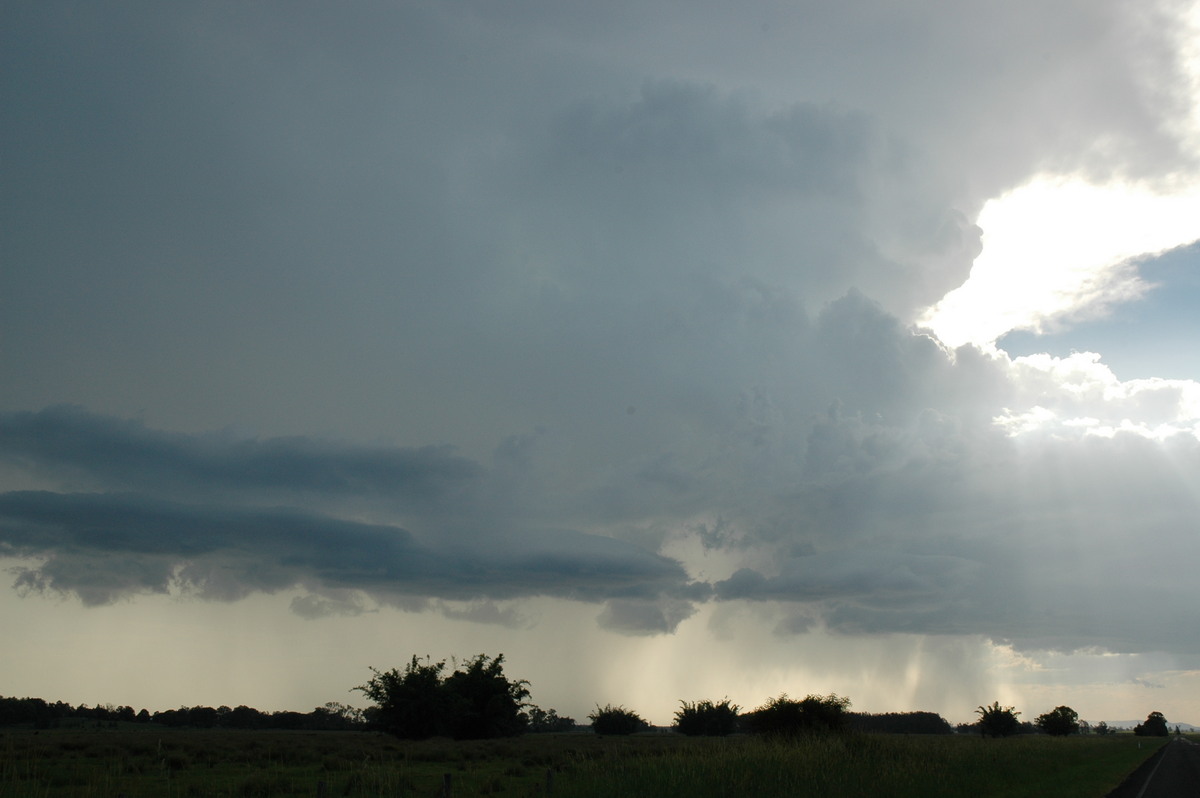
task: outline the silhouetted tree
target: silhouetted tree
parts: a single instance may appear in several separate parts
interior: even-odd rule
[[[528,719],[527,731],[535,733],[558,732],[564,732],[573,731],[577,724],[573,718],[565,716],[559,716],[555,709],[543,710],[535,705],[528,705],[525,712]]]
[[[936,713],[923,711],[884,713],[877,714],[863,713],[849,713],[849,727],[857,731],[899,734],[952,734],[954,730],[948,721]]]
[[[402,673],[395,668],[385,672],[370,668],[374,675],[366,684],[355,688],[376,704],[376,711],[369,717],[375,725],[399,737],[409,739],[422,739],[434,736],[444,728],[443,724],[448,712],[447,694],[441,689],[444,661],[434,662],[428,659],[423,663],[414,655]]]
[[[374,676],[367,684],[355,687],[377,705],[365,714],[374,725],[402,738],[420,739],[441,735],[464,740],[515,735],[524,731],[526,719],[521,710],[529,693],[527,681],[507,679],[503,673],[503,654],[491,659],[481,653],[469,661],[466,666],[443,678],[444,661],[434,662],[427,658],[424,662],[414,656],[403,672],[394,669],[384,672],[371,668]]]
[[[450,715],[452,736],[458,739],[480,739],[520,735],[525,729],[527,719],[521,710],[530,694],[527,680],[508,680],[503,673],[503,653],[490,660],[481,653],[467,663],[466,669],[457,670],[445,679],[443,687],[451,697]]]
[[[800,734],[841,731],[847,727],[850,699],[833,694],[825,696],[810,695],[801,700],[792,699],[783,694],[742,717],[745,728],[752,733],[789,736]]]
[[[1037,717],[1035,725],[1048,734],[1056,736],[1065,736],[1079,732],[1080,726],[1077,713],[1071,708],[1067,706],[1060,706]]]
[[[979,706],[975,712],[981,716],[978,725],[982,735],[994,737],[1001,737],[1014,735],[1020,731],[1021,725],[1017,718],[1020,713],[1015,711],[1013,707],[1001,707],[997,701],[989,707]]]
[[[629,735],[649,728],[649,724],[636,713],[621,706],[607,705],[601,708],[597,705],[596,709],[587,716],[592,723],[592,729],[596,734],[607,735]]]
[[[202,728],[212,728],[216,726],[219,718],[219,714],[217,710],[211,707],[197,706],[187,710],[187,725]]]
[[[261,728],[266,725],[267,718],[256,709],[240,705],[232,710],[224,717],[224,723],[228,728],[241,729],[248,729]]]
[[[1162,713],[1154,710],[1147,718],[1145,722],[1136,725],[1134,731],[1135,735],[1144,736],[1169,736],[1169,730],[1167,721]]]
[[[681,707],[675,714],[673,728],[680,733],[691,736],[726,736],[734,733],[737,729],[739,717],[739,707],[726,698],[719,702],[714,702],[706,700],[693,703],[681,702]]]

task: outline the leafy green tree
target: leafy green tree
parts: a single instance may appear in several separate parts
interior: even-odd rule
[[[1079,732],[1080,728],[1078,713],[1068,706],[1060,706],[1048,712],[1037,717],[1034,724],[1048,734],[1056,736],[1065,736]]]
[[[1134,730],[1135,735],[1144,736],[1169,736],[1169,731],[1167,721],[1162,713],[1157,711],[1154,711],[1150,713],[1145,722],[1137,725]]]
[[[748,731],[761,734],[787,736],[810,733],[841,731],[847,728],[849,718],[847,711],[851,703],[849,699],[835,694],[822,695],[810,695],[801,700],[791,699],[785,693],[744,716],[744,720]]]
[[[727,736],[737,731],[739,707],[726,698],[719,702],[714,702],[706,700],[693,703],[681,702],[681,707],[675,714],[674,729],[683,734],[691,736]]]
[[[607,705],[603,707],[598,707],[587,716],[592,723],[592,729],[596,734],[607,735],[629,735],[649,728],[649,724],[636,713],[621,706]]]
[[[1109,727],[1106,721],[1099,721],[1094,728],[1094,733],[1101,736],[1110,734],[1112,731]]]
[[[988,707],[981,706],[977,708],[976,713],[980,715],[978,723],[981,734],[993,737],[1002,737],[1014,735],[1020,730],[1020,723],[1016,718],[1021,714],[1012,707],[1001,707],[997,701]]]

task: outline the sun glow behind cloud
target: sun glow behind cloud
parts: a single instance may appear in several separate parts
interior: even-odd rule
[[[1024,329],[1042,332],[1069,322],[1103,315],[1114,304],[1138,299],[1149,286],[1139,278],[1134,260],[1193,242],[1200,236],[1200,185],[1191,184],[1162,190],[1146,185],[1116,182],[1098,186],[1077,177],[1040,175],[1021,187],[986,203],[976,223],[983,229],[983,251],[975,261],[969,280],[934,306],[921,321],[945,343],[954,347],[970,343],[988,347],[1008,331]]]
[[[1150,287],[1139,278],[1135,260],[1200,240],[1200,181],[1181,170],[1151,183],[1117,179],[1101,183],[1076,174],[1043,173],[985,204],[976,222],[983,231],[983,251],[975,261],[968,281],[930,308],[919,321],[951,347],[971,343],[988,348],[1006,333],[1017,329],[1043,333],[1072,322],[1104,316],[1114,304],[1137,299]],[[1191,93],[1190,110],[1177,120],[1174,133],[1194,157],[1200,156],[1200,2],[1179,16],[1176,38],[1178,64]]]

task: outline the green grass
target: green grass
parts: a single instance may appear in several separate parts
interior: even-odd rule
[[[750,738],[700,739],[660,733],[606,739],[589,734],[533,735],[508,740],[404,742],[376,734],[345,732],[263,732],[157,730],[159,729],[0,731],[0,798],[193,798],[317,796],[319,783],[327,796],[440,797],[444,774],[450,774],[454,796],[545,796],[549,772],[554,796],[585,798],[589,796],[847,796],[1044,796],[1101,798],[1161,743],[1127,736],[1057,739],[1034,737],[993,740],[975,738],[862,735],[771,741]]]

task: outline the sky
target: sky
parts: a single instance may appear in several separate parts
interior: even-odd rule
[[[1200,221],[1200,7],[1172,0],[1009,3],[627,2],[71,3],[6,3],[0,34],[0,629],[0,694],[161,709],[218,704],[307,711],[330,700],[363,705],[353,686],[416,655],[445,659],[504,653],[507,674],[530,681],[533,702],[582,720],[597,704],[622,704],[663,725],[682,701],[728,697],[748,710],[774,696],[837,692],[863,712],[931,710],[959,723],[996,699],[1031,718],[1065,703],[1086,719],[1200,722],[1200,363],[1196,356]]]

